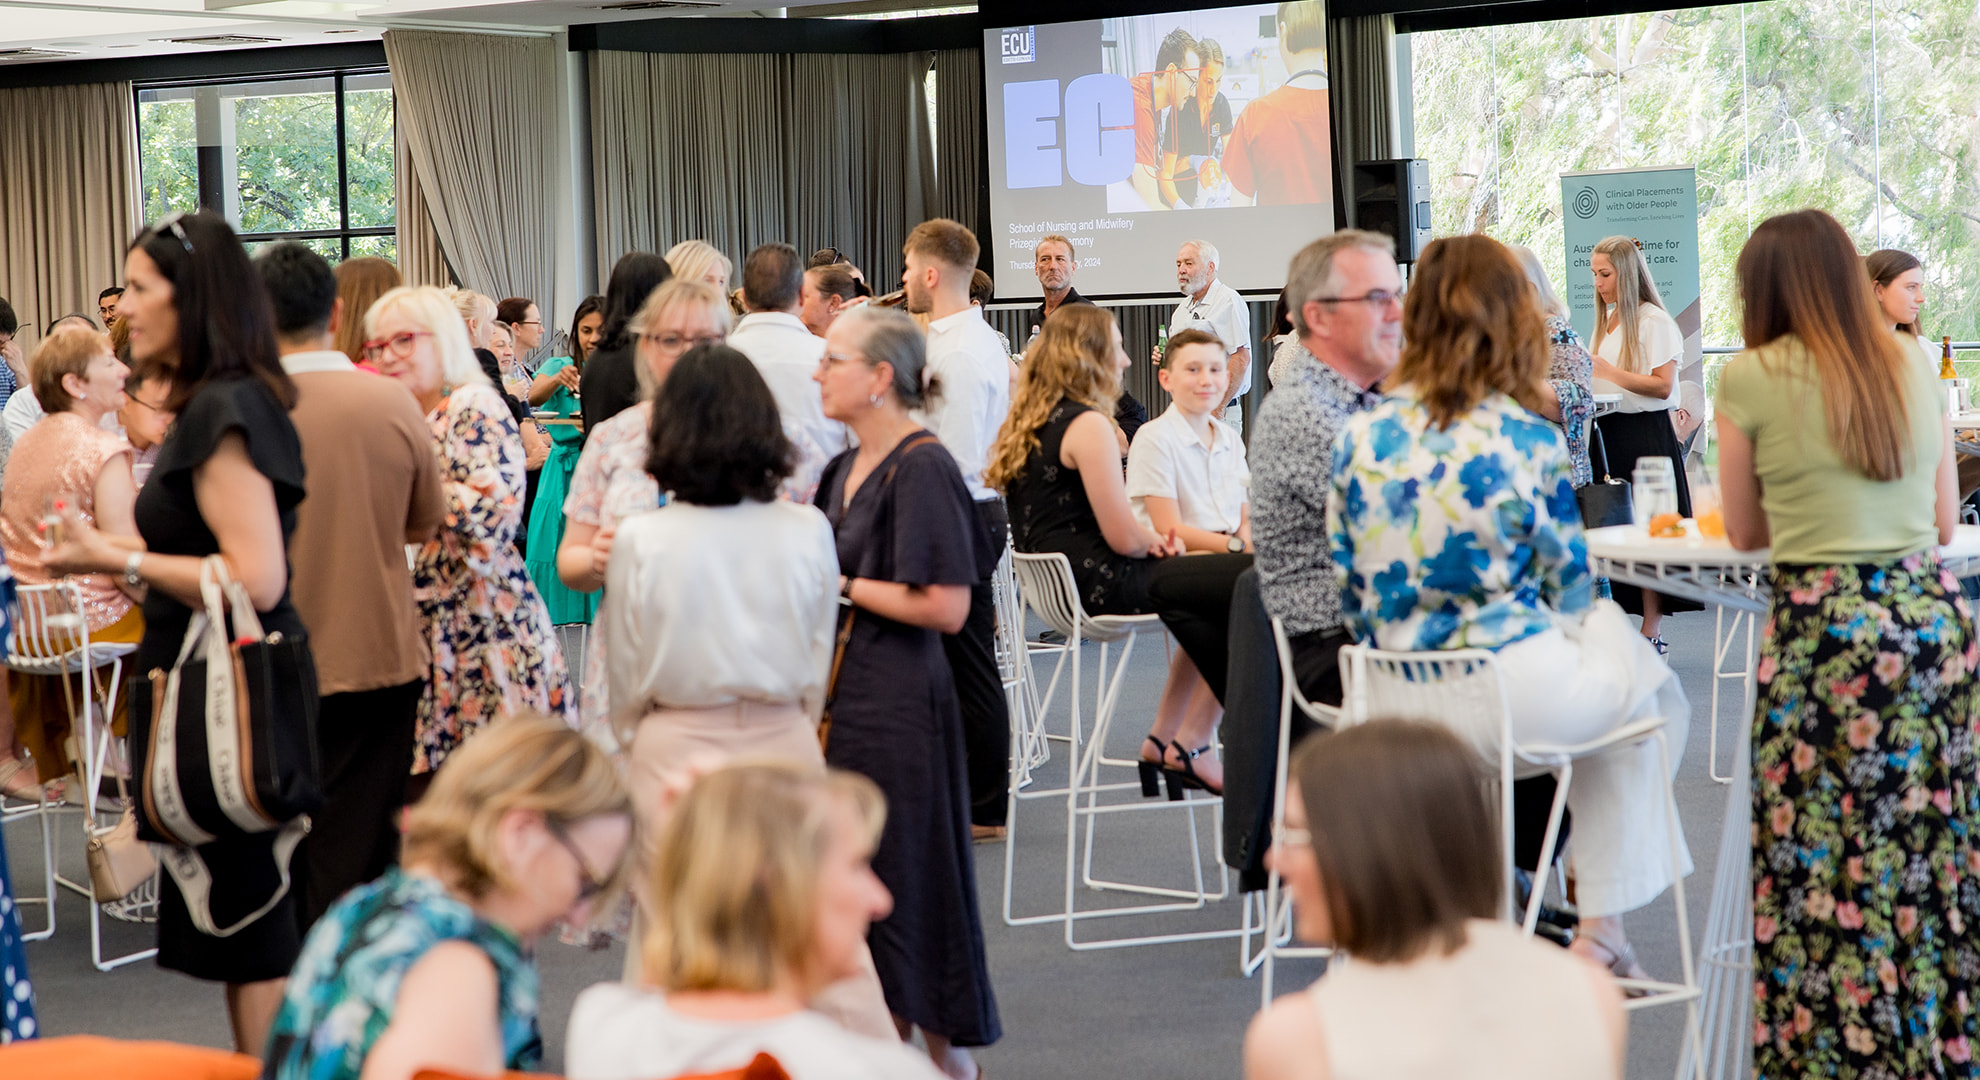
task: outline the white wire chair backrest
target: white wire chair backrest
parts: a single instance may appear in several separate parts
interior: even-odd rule
[[[88,623],[83,611],[80,587],[74,580],[39,585],[21,585],[17,587],[17,603],[7,647],[9,658],[33,661],[53,661],[85,654],[89,643]]]
[[[1375,718],[1400,718],[1427,721],[1447,727],[1473,747],[1485,762],[1500,763],[1510,735],[1510,717],[1501,674],[1492,652],[1476,649],[1418,652],[1397,652],[1350,644],[1340,651],[1344,695],[1343,724],[1359,724]]]
[[[1023,599],[1049,627],[1070,638],[1079,631],[1084,614],[1068,558],[1062,553],[1014,553],[1012,561]]]
[[[1282,620],[1273,615],[1270,620],[1282,685],[1295,707],[1315,722],[1328,727],[1337,726],[1341,721],[1342,709],[1309,701],[1301,690],[1294,665],[1290,641]]]
[[[1023,648],[1024,636],[1023,605],[1013,564],[1013,551],[1007,542],[992,578],[996,631],[993,639],[999,669],[1007,680],[1014,677],[1017,661],[1017,650]]]

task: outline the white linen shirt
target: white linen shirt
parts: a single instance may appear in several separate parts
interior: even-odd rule
[[[1643,361],[1642,373],[1651,373],[1666,363],[1676,362],[1680,367],[1673,375],[1670,391],[1665,397],[1654,397],[1626,391],[1614,383],[1598,378],[1592,380],[1593,394],[1618,394],[1621,398],[1616,411],[1629,413],[1667,411],[1676,407],[1680,400],[1680,381],[1677,377],[1684,359],[1684,336],[1673,319],[1664,309],[1646,303],[1640,306],[1638,319],[1639,355]],[[1594,353],[1620,368],[1622,334],[1620,329],[1601,338]]]
[[[796,316],[783,312],[753,312],[740,320],[725,342],[747,356],[755,366],[776,399],[785,434],[798,449],[800,461],[781,491],[795,501],[809,503],[825,464],[851,444],[846,426],[823,415],[820,385],[813,379],[826,347],[824,339],[813,335]]]
[[[1214,279],[1207,288],[1201,301],[1186,296],[1173,311],[1166,329],[1170,336],[1185,328],[1195,328],[1209,331],[1224,344],[1227,353],[1234,353],[1241,348],[1249,348],[1251,344],[1249,308],[1236,290]],[[1231,391],[1231,400],[1240,399],[1250,392],[1255,367],[1254,363],[1247,366],[1242,383]]]
[[[677,502],[620,521],[607,574],[608,605],[599,615],[606,624],[608,693],[615,721],[633,721],[654,707],[707,708],[743,701],[800,705],[815,718],[822,705],[834,639],[839,570],[831,525],[819,509],[779,499],[766,503],[746,499],[736,506],[702,506]]]
[[[1243,507],[1248,497],[1249,472],[1241,439],[1233,427],[1211,416],[1212,445],[1206,448],[1176,405],[1171,404],[1167,410],[1140,428],[1130,446],[1125,487],[1134,514],[1144,527],[1155,529],[1144,502],[1149,495],[1176,500],[1182,524],[1215,532],[1235,533],[1241,524]]]
[[[975,306],[928,323],[927,370],[940,381],[940,395],[929,408],[915,411],[914,419],[936,435],[953,456],[974,499],[979,502],[999,497],[997,492],[983,484],[989,453],[1010,408],[1010,360],[996,332]]]

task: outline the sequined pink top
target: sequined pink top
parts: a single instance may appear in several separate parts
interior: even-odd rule
[[[94,525],[94,486],[105,464],[120,454],[131,454],[132,448],[120,434],[102,429],[72,411],[46,415],[20,436],[7,461],[4,487],[0,487],[0,547],[19,584],[48,584],[52,579],[43,568],[38,526],[50,496],[72,503],[81,519]],[[78,575],[88,624],[92,631],[102,629],[122,618],[132,606],[130,598],[117,588],[109,574]]]

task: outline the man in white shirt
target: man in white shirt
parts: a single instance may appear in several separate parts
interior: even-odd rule
[[[1204,240],[1188,240],[1181,245],[1176,261],[1178,285],[1185,298],[1174,310],[1166,327],[1170,336],[1190,326],[1213,333],[1224,345],[1228,354],[1232,401],[1214,414],[1240,432],[1243,428],[1242,401],[1252,388],[1249,308],[1238,292],[1217,279],[1219,255],[1214,245]]]
[[[929,316],[927,370],[939,383],[940,394],[929,409],[916,417],[952,454],[975,501],[985,535],[981,579],[972,590],[971,610],[961,632],[943,637],[962,705],[974,832],[980,839],[1000,836],[1005,823],[1009,762],[1008,712],[994,650],[994,607],[989,579],[1008,539],[1008,518],[1001,497],[983,483],[989,452],[1010,407],[1009,358],[997,334],[970,300],[969,289],[980,249],[974,234],[954,220],[933,219],[914,228],[903,247],[907,266],[903,276],[907,310]]]
[[[799,450],[798,466],[780,490],[794,501],[809,504],[825,464],[850,445],[846,426],[824,416],[820,388],[813,378],[825,350],[825,339],[814,335],[799,317],[805,266],[795,247],[783,243],[760,245],[746,257],[742,277],[743,303],[748,312],[729,335],[726,343],[745,354],[755,366],[777,401],[785,434]]]
[[[15,441],[46,414],[32,390],[31,355],[25,373],[27,377],[7,399],[4,409],[0,409],[0,421],[4,421],[10,438]],[[93,330],[97,329],[94,323],[85,316],[72,314],[57,319],[48,326],[43,336],[52,335],[55,330],[72,323]],[[113,412],[104,416],[97,426],[110,431],[121,431],[117,413]]]

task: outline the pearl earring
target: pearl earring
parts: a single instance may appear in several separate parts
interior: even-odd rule
[[[870,406],[877,407],[881,404],[881,396],[877,394],[874,394],[869,397]]]

